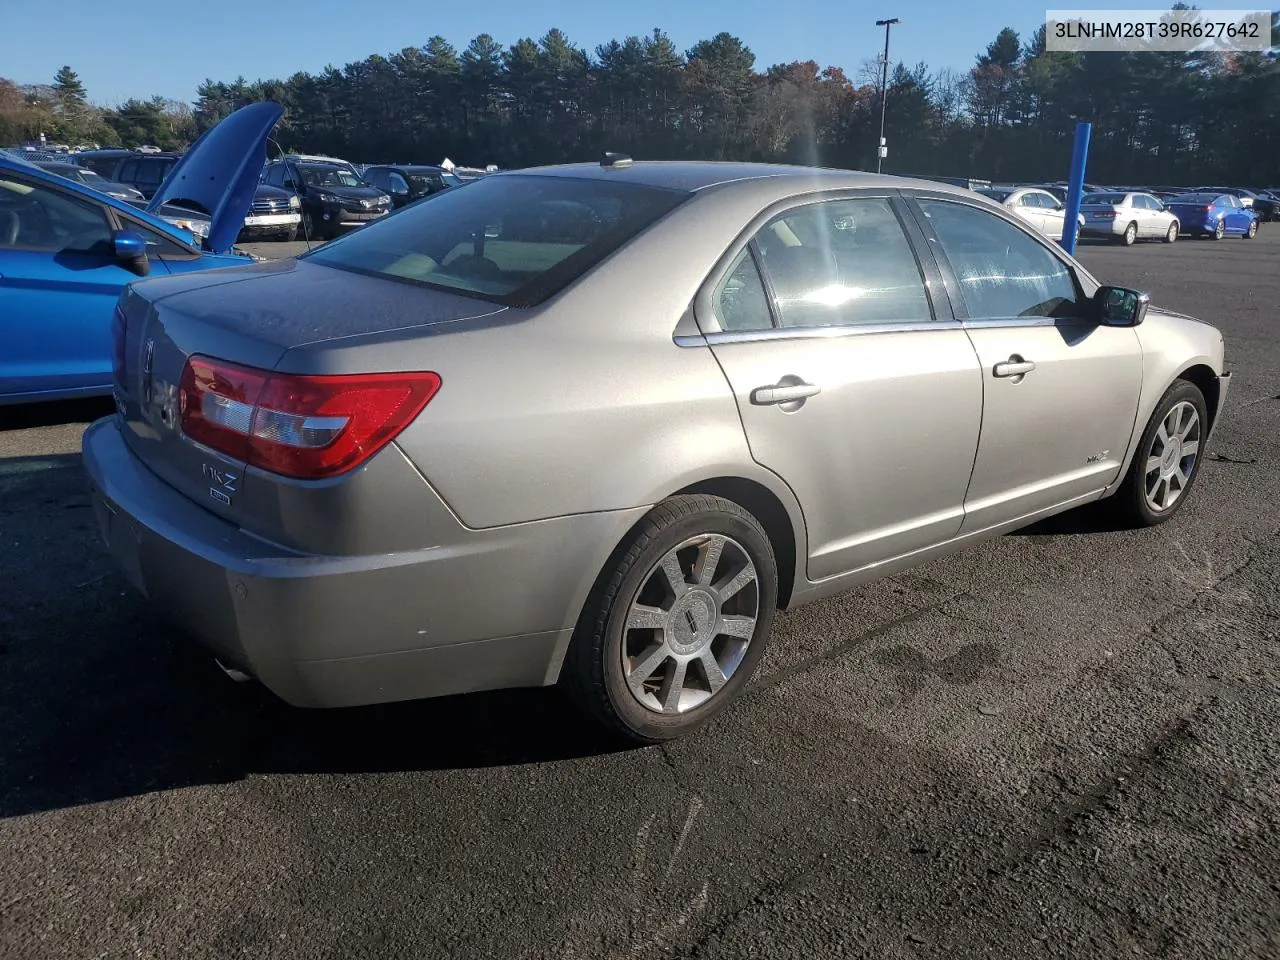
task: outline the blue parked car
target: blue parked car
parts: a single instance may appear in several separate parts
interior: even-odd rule
[[[1241,204],[1239,199],[1233,195],[1213,192],[1194,192],[1179,195],[1165,202],[1165,208],[1176,215],[1181,226],[1181,232],[1196,236],[1208,236],[1214,239],[1221,239],[1228,234],[1252,239],[1258,233],[1259,215]]]
[[[125,286],[142,278],[251,264],[253,259],[231,251],[253,199],[266,155],[266,139],[284,111],[278,103],[264,102],[243,107],[202,136],[173,169],[145,210],[11,156],[0,154],[0,405],[111,394],[112,379],[112,324],[115,305]],[[209,216],[208,236],[202,239],[155,214],[176,207],[193,208]]]

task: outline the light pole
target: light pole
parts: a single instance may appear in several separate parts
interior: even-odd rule
[[[884,134],[887,99],[887,71],[889,59],[890,27],[900,22],[899,17],[891,19],[876,20],[876,25],[885,27],[885,41],[884,56],[882,66],[880,130],[879,141],[877,153],[877,173],[881,172],[883,160],[887,153],[887,147]]]

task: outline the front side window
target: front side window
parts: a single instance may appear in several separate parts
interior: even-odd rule
[[[933,318],[922,274],[903,229],[887,198],[867,198],[813,203],[783,214],[765,226],[755,238],[764,271],[772,286],[780,325],[786,328],[929,321]]]
[[[39,184],[31,183],[7,176],[0,176],[0,249],[43,251],[58,253],[106,253],[111,250],[112,232],[102,207]]]
[[[1079,294],[1070,271],[1047,247],[1022,230],[990,212],[961,203],[920,198],[919,205],[937,237],[941,248],[959,283],[969,318],[982,320],[1028,317],[1071,317],[1079,315]]]
[[[512,306],[533,305],[558,292],[689,197],[688,193],[622,183],[535,176],[505,175],[483,179],[462,190],[442,191],[430,204],[405,208],[395,216],[378,221],[306,255],[307,260],[341,269],[425,285]]]
[[[402,193],[409,193],[409,186],[404,177],[399,173],[395,171],[390,171],[387,175],[387,183],[385,188],[393,192]],[[383,186],[381,183],[377,185]]]

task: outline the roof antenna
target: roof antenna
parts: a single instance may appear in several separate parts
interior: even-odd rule
[[[311,243],[311,239],[307,227],[307,218],[305,214],[302,214],[300,224],[307,247],[307,252],[311,252],[312,248]],[[279,158],[277,162],[284,162],[286,158],[286,154],[274,138],[268,137],[267,139],[268,143],[274,146],[279,154]],[[302,208],[302,198],[298,193],[296,182],[292,187],[293,196],[298,200],[300,212]]]

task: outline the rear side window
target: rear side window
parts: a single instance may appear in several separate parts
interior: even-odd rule
[[[887,199],[880,198],[822,201],[786,212],[768,224],[755,236],[764,271],[772,285],[780,326],[792,328],[931,321],[933,316],[920,269],[901,225]]]
[[[1022,230],[990,212],[964,204],[921,198],[918,203],[940,241],[941,249],[957,278],[970,319],[1002,319],[1026,317],[1071,317],[1079,315],[1077,290],[1069,269],[1042,244]]]
[[[504,175],[479,180],[465,190],[445,191],[423,206],[411,207],[316,250],[305,258],[320,264],[455,292],[510,306],[534,305],[558,292],[689,197],[686,193],[631,184],[534,176]]]

